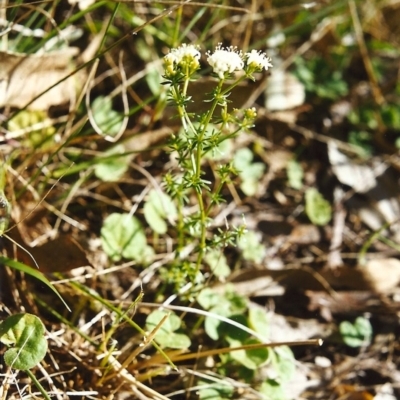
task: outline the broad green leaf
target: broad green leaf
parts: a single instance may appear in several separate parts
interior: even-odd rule
[[[0,324],[0,341],[7,346],[13,346],[4,353],[4,360],[7,365],[13,368],[21,370],[27,370],[32,368],[38,364],[44,357],[47,351],[47,341],[44,336],[45,332],[45,327],[38,317],[31,314],[17,314],[9,317]]]
[[[281,346],[276,348],[274,352],[275,356],[273,363],[275,369],[279,376],[281,382],[285,383],[291,380],[295,372],[295,359],[292,350],[287,346]]]
[[[91,106],[94,120],[97,125],[104,134],[112,136],[116,136],[121,128],[123,121],[123,115],[117,112],[112,109],[112,102],[111,98],[107,97],[99,96],[93,102]]]
[[[300,164],[295,160],[290,160],[287,165],[287,169],[286,167],[287,173],[289,186],[293,188],[294,189],[299,190],[302,188],[303,184],[303,180],[304,174],[303,169]]]
[[[203,309],[207,310],[218,304],[221,296],[213,291],[211,288],[206,288],[202,290],[201,291],[197,298],[198,303],[200,304]]]
[[[32,129],[33,126],[47,125],[44,122],[48,121],[47,111],[35,110],[20,110],[12,119],[8,121],[7,127],[10,132],[23,130],[27,130],[27,132],[24,136],[24,146],[31,148],[35,148],[47,146],[48,147],[51,145],[53,136],[56,131],[55,127],[51,124],[44,128]]]
[[[218,340],[220,337],[219,326],[221,325],[221,321],[215,318],[210,317],[206,317],[204,323],[204,328],[207,334],[210,338],[214,340]],[[227,316],[225,313],[227,309],[223,306],[216,306],[208,310],[212,313],[214,313],[218,315]]]
[[[253,307],[249,309],[249,315],[248,317],[249,325],[253,330],[262,335],[267,339],[269,335],[269,325],[270,325],[267,313],[264,309]]]
[[[236,153],[234,157],[233,163],[234,167],[238,170],[240,178],[243,180],[240,186],[241,190],[248,196],[253,196],[257,192],[259,181],[264,174],[265,166],[263,163],[252,163],[253,158],[253,154],[251,150],[247,148],[240,148]]]
[[[248,231],[242,235],[237,241],[238,247],[242,251],[242,255],[245,260],[252,261],[256,263],[260,263],[264,257],[266,252],[265,247],[260,241],[260,240],[254,231]]]
[[[230,354],[231,358],[238,362],[248,369],[255,370],[263,364],[268,361],[269,357],[269,349],[265,347],[265,348],[232,351]],[[261,342],[249,338],[243,341],[237,340],[227,336],[227,340],[232,348],[242,346],[248,344],[256,344]]]
[[[219,333],[229,341],[233,340],[238,341],[243,344],[249,337],[249,333],[236,326],[231,325],[226,322],[221,322],[219,329]],[[247,319],[246,315],[242,314],[234,314],[229,316],[229,318],[237,323],[247,327],[248,325]]]
[[[328,201],[324,199],[317,189],[313,188],[308,188],[305,194],[305,210],[308,217],[313,224],[323,226],[327,224],[331,220],[331,216],[332,212],[331,207]]]
[[[159,332],[169,333],[179,329],[181,325],[181,321],[177,315],[173,313],[169,313],[165,311],[155,310],[147,317],[146,322],[146,328],[149,330],[153,330],[165,316],[169,314],[168,318],[164,322],[159,330]]]
[[[234,157],[234,166],[237,170],[241,172],[245,170],[251,163],[253,159],[253,154],[250,149],[246,148],[242,148],[238,150],[237,150]]]
[[[31,276],[40,281],[56,294],[63,303],[68,310],[71,311],[69,307],[55,288],[47,279],[42,273],[26,265],[15,260],[10,259],[6,257],[0,256],[0,264],[7,265],[12,268],[20,271]]]
[[[113,213],[106,218],[101,229],[101,237],[103,249],[110,258],[114,261],[119,261],[122,257],[140,262],[146,263],[150,261],[154,252],[152,248],[147,245],[146,237],[140,222],[137,218],[128,214],[123,214]]]
[[[174,332],[168,333],[161,332],[156,334],[155,339],[158,344],[163,348],[178,349],[185,349],[190,348],[191,342],[188,336],[182,333],[178,333]]]
[[[231,271],[227,263],[226,257],[222,252],[222,250],[211,250],[205,255],[205,260],[210,267],[214,275],[219,278],[225,278],[230,275]]]
[[[240,316],[237,318],[243,319],[243,315],[239,315],[245,313],[247,309],[247,302],[245,298],[230,290],[228,284],[227,286],[226,292],[223,294],[208,292],[207,289],[203,290],[198,300],[200,304],[204,305],[206,309],[210,306],[209,312],[226,317],[230,317],[235,314]],[[209,337],[215,340],[219,339],[222,334],[222,336],[228,332],[234,332],[229,328],[237,329],[228,324],[222,325],[221,321],[212,317],[206,317],[204,326],[205,330]],[[244,325],[247,326],[247,323],[244,319]],[[231,318],[236,320],[236,316]],[[240,332],[239,335],[244,336]]]
[[[124,174],[128,170],[130,157],[129,155],[125,155],[125,150],[124,145],[120,144],[115,146],[109,150],[103,153],[104,160],[99,160],[95,166],[95,175],[103,181],[108,182],[115,182],[119,180]]]
[[[173,219],[176,218],[177,212],[176,207],[171,198],[166,194],[158,190],[152,189],[149,193],[146,202],[144,206],[144,215],[146,220],[150,226],[156,233],[161,234],[165,234],[167,230],[167,225],[166,220],[167,216]]]
[[[198,394],[200,400],[228,400],[232,398],[234,392],[234,388],[230,384],[226,384],[213,382],[203,381],[199,381],[198,385],[200,388]]]
[[[155,335],[155,339],[161,347],[165,348],[180,349],[185,349],[191,346],[191,342],[189,337],[184,334],[176,332],[181,326],[181,321],[177,315],[173,313],[169,313],[160,310],[156,310],[149,315],[146,320],[146,329],[149,331],[153,331],[160,322],[165,316],[165,315],[169,314],[167,318],[157,331]]]
[[[257,193],[259,182],[258,180],[247,178],[248,179],[244,179],[240,185],[240,188],[245,195],[248,196],[253,196]]]
[[[162,87],[161,83],[162,81],[162,77],[158,69],[156,68],[152,68],[148,70],[145,78],[150,90],[154,96],[159,96]]]
[[[353,325],[350,321],[343,321],[340,323],[339,330],[341,334],[343,340],[345,344],[351,347],[359,347],[367,344],[371,342],[372,336],[372,326],[368,319],[362,317],[358,317]]]
[[[267,399],[280,400],[289,400],[282,386],[277,380],[273,379],[267,379],[267,380],[263,382],[260,388],[260,393],[267,397],[265,398]]]

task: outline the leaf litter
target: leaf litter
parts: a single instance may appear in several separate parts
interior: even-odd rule
[[[284,105],[271,105],[271,96],[264,104],[249,144],[252,158],[246,165],[261,164],[266,168],[257,168],[257,188],[253,181],[244,186],[245,173],[236,180],[240,201],[227,217],[231,221],[246,216],[248,227],[257,232],[252,258],[237,250],[227,251],[227,261],[239,267],[229,276],[225,273],[213,289],[217,293],[224,292],[226,281],[255,307],[261,307],[269,317],[270,340],[303,340],[314,337],[325,338],[325,347],[295,349],[295,355],[301,366],[297,370],[297,387],[293,382],[286,398],[313,398],[380,399],[385,395],[394,398],[399,394],[395,384],[399,379],[396,367],[399,355],[395,342],[398,326],[400,268],[398,259],[399,225],[399,207],[398,170],[379,146],[373,158],[363,159],[338,131],[343,130],[346,117],[338,118],[326,108],[323,119],[320,108],[325,104],[313,103],[304,96],[304,86],[285,72],[278,77],[286,82],[285,90],[278,94]],[[78,228],[63,222],[57,236],[30,250],[45,273],[61,272],[54,261],[66,272],[91,264],[88,242],[99,234],[102,221],[112,213],[103,206],[108,203],[119,213],[131,211],[133,205],[140,206],[150,191],[148,179],[132,167],[130,158],[118,177],[100,182],[88,180],[80,192],[74,195],[67,213],[80,220]],[[68,66],[76,50],[37,56],[2,53],[3,70],[2,105],[21,108],[44,90],[43,81],[50,86],[71,72]],[[107,277],[107,261],[94,265],[96,274],[86,279],[93,289],[114,301],[130,299],[132,287],[140,287],[142,280],[149,283],[144,289],[147,297],[155,294],[162,281],[158,275],[151,275],[167,262],[168,242],[164,247],[144,228],[148,243],[163,250],[146,271],[140,272],[138,259]],[[174,121],[168,120],[160,130],[144,111],[123,136],[125,152],[132,151],[136,162],[159,180],[171,158],[158,144],[175,129]],[[94,377],[85,368],[85,362],[99,367],[97,346],[85,343],[79,335],[60,325],[67,332],[64,338],[54,339],[53,350],[68,343],[60,359],[67,366],[76,364],[75,360],[84,360],[71,375],[73,390],[92,387]],[[368,318],[373,328],[372,341],[358,352],[346,348],[338,335],[339,322],[354,321],[360,316]],[[24,221],[14,228],[16,240],[28,248],[33,236],[48,235],[55,221],[53,213],[37,209],[35,224]],[[96,298],[82,292],[80,300],[73,294],[82,318],[76,318],[78,329],[92,333],[100,342],[104,333],[94,328],[100,307]],[[66,82],[35,101],[30,107],[44,110],[70,101],[74,83]],[[124,372],[121,384],[127,381],[132,390],[137,390],[134,369],[119,363],[110,350],[113,368]],[[87,149],[83,146],[64,150],[52,166],[56,169],[68,152],[78,150],[84,158],[92,151],[103,152],[105,143],[100,142]],[[315,51],[322,51],[319,47],[325,40],[332,47],[337,41],[325,27],[308,45]],[[140,346],[142,338],[123,328],[117,338],[128,347]],[[151,311],[139,305],[136,317],[143,327]],[[64,189],[58,187],[47,201],[58,205]],[[294,98],[284,99],[292,83],[296,92]],[[240,150],[243,138],[239,137],[232,152]],[[307,205],[307,189],[312,189],[313,201]],[[29,264],[26,254],[18,253],[17,259]],[[160,387],[170,388],[167,381],[160,379]],[[322,215],[313,213],[322,203]],[[38,160],[46,153],[39,149],[36,156]],[[30,201],[25,194],[17,202]],[[323,212],[331,205],[329,217]],[[388,16],[388,5],[381,11]],[[265,249],[255,254],[258,245]],[[300,177],[290,179],[289,172]],[[342,192],[335,198],[335,189]],[[162,223],[159,232],[166,231]],[[14,251],[8,243],[8,253]],[[147,396],[157,396],[149,390]],[[27,176],[22,167],[19,172]],[[39,187],[40,178],[34,182]]]

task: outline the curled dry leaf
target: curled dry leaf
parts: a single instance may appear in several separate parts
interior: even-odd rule
[[[379,294],[386,295],[395,289],[400,284],[400,260],[393,258],[383,258],[379,259],[373,259],[366,261],[366,263],[355,268],[344,266],[339,267],[334,270],[324,270],[321,274],[333,288],[344,288],[363,291],[368,290]]]
[[[77,48],[70,47],[62,50],[44,54],[25,54],[0,51],[0,107],[7,106],[19,108],[23,108],[37,96],[67,76],[74,70],[72,59],[78,52]],[[79,71],[78,73],[61,82],[34,101],[28,107],[29,109],[42,110],[47,110],[50,106],[54,106],[64,104],[74,99],[79,83],[84,81],[85,72]]]

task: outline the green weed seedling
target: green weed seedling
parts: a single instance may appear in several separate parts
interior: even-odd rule
[[[318,190],[314,188],[308,188],[305,193],[305,211],[308,217],[313,224],[323,226],[327,224],[331,219],[332,215],[332,211],[330,203],[326,200]]]
[[[221,315],[242,325],[247,327],[258,334],[257,340],[244,330],[211,317],[205,317],[205,331],[211,339],[225,341],[233,351],[227,354],[221,354],[220,373],[224,376],[231,376],[233,372],[246,382],[253,382],[258,370],[262,367],[268,366],[271,370],[272,374],[260,384],[258,391],[269,398],[284,399],[284,388],[293,376],[295,369],[295,360],[292,352],[288,346],[284,345],[276,348],[259,346],[267,341],[269,334],[269,322],[267,314],[264,310],[249,307],[246,299],[228,290],[223,294],[216,293],[211,289],[204,289],[199,295],[197,299],[200,305],[212,314]],[[201,389],[200,398],[205,398],[208,394],[213,400],[222,399],[227,388],[217,385]],[[262,342],[258,339],[264,338]]]
[[[242,148],[237,151],[234,157],[233,165],[237,169],[239,176],[242,181],[240,187],[244,194],[248,196],[252,196],[256,194],[258,189],[260,180],[264,174],[265,164],[260,162],[253,162],[253,154],[251,150],[247,148]]]
[[[367,345],[371,342],[373,332],[371,324],[369,320],[363,317],[357,317],[354,323],[348,321],[344,321],[340,323],[339,329],[340,333],[345,344],[351,347],[359,347]]]
[[[50,398],[35,376],[29,371],[42,361],[46,354],[48,345],[45,336],[45,327],[39,318],[34,315],[26,313],[21,313],[10,316],[0,323],[0,341],[8,348],[4,354],[4,362],[10,368],[25,371],[35,384],[46,400],[50,400]],[[6,396],[4,392],[1,395]]]
[[[149,331],[153,331],[164,319],[164,321],[155,334],[154,338],[161,348],[180,349],[186,349],[190,347],[191,341],[187,335],[178,332],[181,325],[181,320],[175,313],[158,310],[154,310],[146,319],[146,329]]]
[[[213,52],[206,52],[208,64],[212,69],[216,87],[209,93],[205,94],[204,102],[208,103],[208,110],[198,114],[188,112],[188,107],[192,101],[188,91],[191,82],[196,79],[201,68],[200,63],[201,54],[198,46],[184,44],[178,48],[174,48],[163,58],[164,64],[163,85],[167,88],[169,104],[176,108],[181,127],[180,131],[169,140],[169,150],[176,166],[165,174],[162,187],[148,193],[144,208],[144,217],[156,235],[166,234],[170,222],[176,238],[174,261],[163,272],[168,284],[172,284],[179,288],[190,282],[202,282],[203,264],[208,264],[219,277],[227,276],[229,269],[223,262],[222,248],[230,244],[236,245],[236,241],[245,231],[245,227],[233,228],[227,227],[226,231],[210,232],[212,217],[224,201],[222,190],[226,184],[231,183],[231,177],[237,174],[233,160],[223,161],[223,154],[228,151],[227,142],[242,132],[252,127],[256,114],[255,107],[244,110],[229,109],[229,97],[232,90],[245,79],[255,80],[253,74],[271,68],[270,59],[263,53],[255,50],[245,53],[233,47],[224,48],[219,44]],[[104,221],[102,232],[103,248],[113,261],[118,261],[122,257],[141,262],[149,262],[151,257],[150,247],[146,243],[144,232],[138,220],[134,216],[112,214]],[[243,180],[248,194],[254,193],[254,181],[249,185],[250,175],[258,177],[262,175],[264,166],[259,163],[252,163],[252,153],[245,155],[246,149],[242,149],[237,157],[238,162],[243,168]],[[102,100],[94,111],[102,110],[97,120],[101,124],[101,115],[111,113],[110,104]],[[213,171],[215,178],[213,182],[206,176],[208,160],[221,163]],[[196,246],[190,258],[182,257],[187,247]],[[217,269],[216,259],[215,252],[219,252],[219,256],[222,262]],[[103,170],[96,175],[104,177],[107,173]],[[122,231],[119,227],[123,223],[125,227]],[[113,164],[110,168],[119,169]]]
[[[144,263],[148,262],[151,258],[153,254],[153,248],[147,245],[146,235],[140,222],[137,218],[128,214],[124,214],[112,213],[105,220],[101,232],[102,246],[107,255],[114,261],[119,261],[122,257]]]

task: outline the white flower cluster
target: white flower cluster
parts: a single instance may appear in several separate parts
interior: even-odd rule
[[[213,53],[208,52],[208,62],[213,69],[213,71],[220,79],[224,78],[225,74],[229,74],[235,71],[239,71],[244,70],[250,73],[257,71],[268,70],[269,67],[272,67],[271,60],[263,52],[254,50],[244,54],[235,47],[222,48],[220,43]]]
[[[195,59],[199,60],[200,56],[200,52],[196,46],[192,45],[183,44],[180,47],[172,49],[164,58],[165,62],[169,64],[175,63],[176,65],[180,65],[185,60],[190,60]]]
[[[80,10],[84,10],[88,8],[90,6],[95,3],[95,0],[68,0],[69,4],[73,5],[77,3],[80,9]]]
[[[267,72],[268,68],[273,67],[271,63],[271,58],[267,57],[265,53],[256,50],[252,50],[250,53],[246,53],[245,55],[246,59],[246,63],[249,67],[260,70],[265,69]]]
[[[230,47],[225,49],[219,44],[213,53],[207,52],[208,57],[207,60],[210,65],[213,69],[213,72],[218,75],[219,79],[223,79],[226,73],[233,73],[234,71],[238,71],[243,70],[244,64],[242,51],[237,51],[236,47]]]
[[[250,75],[254,72],[260,72],[263,70],[267,70],[272,67],[271,60],[264,52],[253,50],[244,54],[235,47],[232,46],[225,48],[219,43],[214,52],[206,52],[207,60],[213,71],[220,79],[224,79],[228,75],[236,71],[244,71]],[[190,71],[193,72],[199,67],[200,52],[197,46],[184,44],[179,47],[171,50],[164,58],[167,76],[172,76],[175,72],[177,67],[190,66]]]

